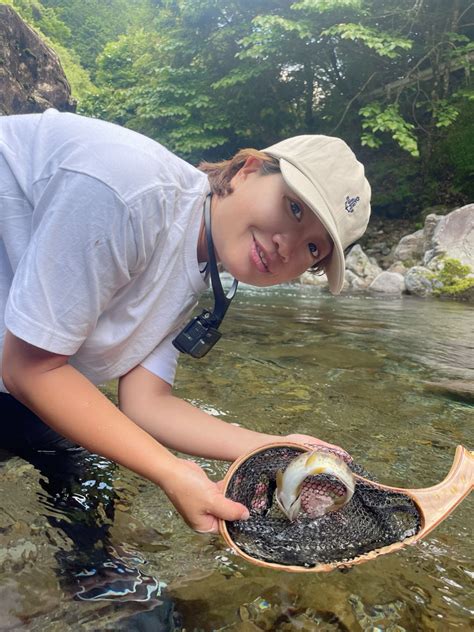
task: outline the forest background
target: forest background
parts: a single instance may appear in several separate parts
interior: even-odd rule
[[[471,76],[474,60],[474,3],[464,0],[329,0],[29,0],[1,0],[14,8],[58,54],[77,101],[77,112],[122,124],[156,139],[190,162],[228,158],[241,147],[262,148],[288,136],[313,132],[344,137],[365,164],[372,185],[374,212],[381,217],[418,219],[428,208],[441,206],[448,210],[474,200],[474,93]]]

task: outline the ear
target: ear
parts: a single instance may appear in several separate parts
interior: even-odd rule
[[[251,174],[257,173],[260,169],[263,163],[263,160],[255,156],[249,156],[246,160],[243,165],[239,170],[233,177],[231,181],[231,185],[233,186],[237,183],[244,180]]]

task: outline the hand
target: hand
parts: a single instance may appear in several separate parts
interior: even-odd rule
[[[218,533],[218,519],[234,521],[249,518],[249,511],[245,506],[225,498],[222,489],[222,483],[213,483],[196,463],[182,459],[178,459],[178,466],[173,473],[172,480],[162,485],[168,497],[188,525],[197,532],[204,533]]]
[[[313,447],[321,446],[333,449],[346,455],[351,458],[349,454],[345,450],[338,446],[324,441],[312,436],[301,434],[291,434],[283,437],[290,442],[296,443],[310,447],[315,446]]]

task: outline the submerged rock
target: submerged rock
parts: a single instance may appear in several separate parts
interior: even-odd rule
[[[441,380],[436,382],[426,382],[425,385],[427,389],[435,392],[446,393],[454,396],[459,399],[471,402],[474,402],[474,383],[469,381],[461,380]]]

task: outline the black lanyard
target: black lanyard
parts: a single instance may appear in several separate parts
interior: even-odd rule
[[[204,219],[212,288],[214,296],[214,307],[212,313],[205,309],[190,321],[172,341],[173,345],[182,353],[186,353],[196,358],[202,358],[215,345],[222,335],[218,329],[236,292],[239,283],[235,278],[227,295],[224,293],[220,279],[213,244],[211,226],[211,194],[209,194],[204,203]]]

